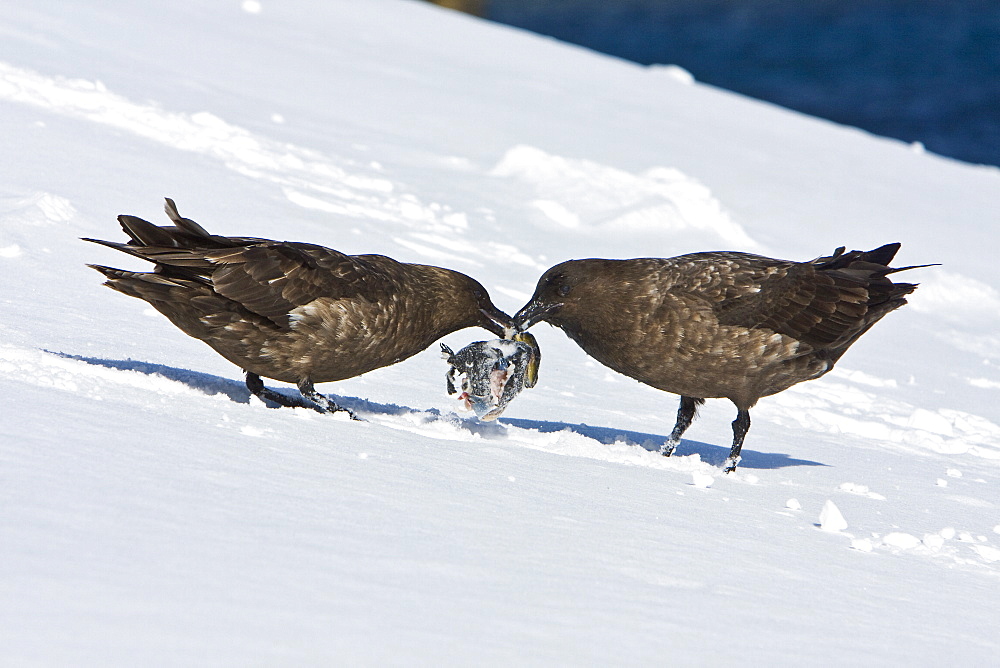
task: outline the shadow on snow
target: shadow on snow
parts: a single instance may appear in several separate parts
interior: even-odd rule
[[[584,424],[575,424],[508,418],[502,418],[498,421],[523,429],[530,429],[545,433],[568,430],[607,445],[617,442],[622,442],[653,452],[658,452],[662,444],[667,440],[666,436]],[[788,454],[752,451],[744,447],[741,453],[740,469],[776,469],[794,466],[827,466],[819,462],[791,458]],[[729,454],[730,446],[719,446],[686,439],[682,439],[675,454],[681,456],[697,453],[704,462],[721,467]]]
[[[502,418],[494,422],[482,422],[475,418],[463,418],[454,414],[444,415],[437,409],[420,410],[394,404],[379,403],[356,397],[345,397],[337,395],[335,399],[338,404],[359,414],[394,416],[418,414],[426,417],[427,421],[444,420],[459,424],[471,433],[487,438],[501,438],[505,431],[504,425],[520,429],[549,433],[567,430],[606,445],[621,442],[655,452],[666,439],[664,435],[630,431],[616,428],[515,418]],[[244,382],[205,373],[159,364],[128,359],[122,360],[96,358],[51,351],[45,351],[58,356],[108,368],[160,376],[189,386],[208,395],[223,394],[236,403],[249,404],[251,395]],[[788,454],[761,452],[743,449],[740,469],[776,469],[794,466],[826,466],[819,462],[791,458]],[[705,463],[721,466],[728,455],[730,448],[684,439],[678,447],[677,454],[682,456],[697,453]],[[296,390],[271,387],[275,390],[306,408],[312,408],[311,403],[305,401]],[[270,409],[278,406],[265,402]]]

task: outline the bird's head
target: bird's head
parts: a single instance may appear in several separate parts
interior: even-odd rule
[[[581,298],[590,292],[589,285],[596,278],[605,260],[571,260],[554,266],[545,272],[538,282],[533,295],[529,302],[517,312],[513,319],[515,328],[519,331],[524,331],[539,322],[546,321],[557,325],[568,318],[572,318]]]

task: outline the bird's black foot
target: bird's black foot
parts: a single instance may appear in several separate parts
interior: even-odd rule
[[[270,401],[277,404],[282,407],[302,407],[301,403],[289,398],[284,395],[265,387],[259,375],[250,372],[246,372],[246,385],[249,391],[263,401]]]
[[[341,406],[325,395],[316,391],[311,381],[307,379],[303,379],[298,384],[298,388],[303,397],[304,397],[313,403],[315,409],[322,413],[343,411],[347,413],[352,420],[362,421],[354,412]]]
[[[672,435],[660,448],[660,454],[666,457],[670,457],[675,451],[680,442],[679,438],[675,439]]]

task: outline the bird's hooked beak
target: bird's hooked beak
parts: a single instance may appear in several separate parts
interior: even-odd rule
[[[492,333],[503,338],[506,331],[514,328],[514,323],[511,317],[491,304],[490,306],[479,309],[483,317],[479,324]]]
[[[520,332],[524,332],[533,325],[546,319],[563,307],[562,303],[543,302],[534,297],[531,301],[519,310],[513,319],[514,328]]]

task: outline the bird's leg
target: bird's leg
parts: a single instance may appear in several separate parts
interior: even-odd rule
[[[729,473],[734,472],[741,459],[740,454],[744,439],[750,427],[750,417],[748,409],[738,408],[738,413],[737,417],[732,424],[734,436],[733,444],[724,469],[724,473]]]
[[[316,409],[320,412],[328,412],[345,411],[354,420],[360,420],[354,412],[337,404],[327,396],[316,391],[311,380],[307,378],[302,378],[297,385],[301,394],[315,404]]]
[[[284,407],[293,407],[300,406],[299,403],[279,393],[273,391],[265,387],[259,375],[248,371],[246,373],[246,386],[251,393],[262,400],[268,400]]]
[[[671,456],[680,442],[682,435],[690,425],[696,416],[698,406],[704,403],[704,399],[685,396],[681,396],[680,405],[678,409],[676,423],[667,441],[661,448],[661,453],[665,456]]]

